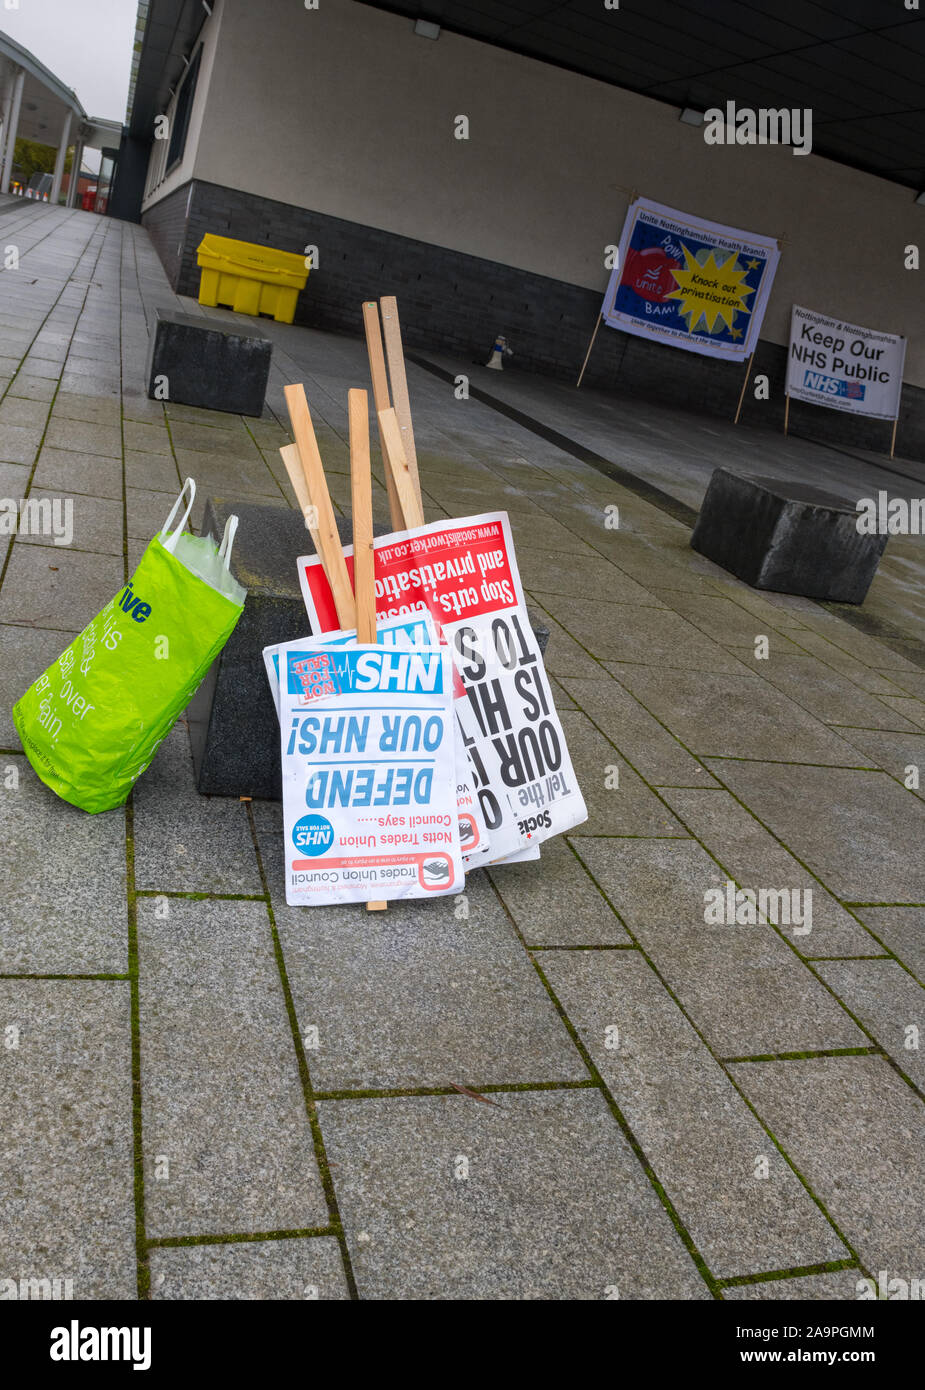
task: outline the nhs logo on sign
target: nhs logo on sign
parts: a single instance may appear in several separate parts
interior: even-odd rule
[[[371,694],[375,692],[417,694],[443,693],[443,670],[441,652],[433,649],[407,649],[379,647],[371,651],[358,651],[335,647],[328,649],[310,649],[287,653],[287,687],[290,694],[300,695],[306,704],[321,696]]]
[[[866,388],[858,383],[845,381],[819,372],[806,370],[804,373],[803,388],[826,394],[854,400],[863,400]]]
[[[424,653],[382,650],[360,654],[356,659],[353,674],[352,688],[357,691],[378,691],[416,693],[434,692],[443,693],[441,654],[436,652]]]

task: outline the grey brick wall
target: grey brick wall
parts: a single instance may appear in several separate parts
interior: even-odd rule
[[[296,323],[355,335],[361,331],[360,303],[365,299],[393,293],[399,299],[403,336],[407,347],[458,355],[462,364],[485,361],[496,333],[505,333],[516,356],[511,366],[575,382],[600,308],[601,293],[423,242],[202,181],[195,181],[187,218],[188,183],[142,216],[174,288],[183,294],[198,295],[197,246],[207,231],[302,254],[307,244],[319,247],[319,268],[311,273],[297,306]],[[745,369],[653,343],[601,326],[584,381],[658,403],[733,418]],[[891,426],[793,402],[790,415],[791,430],[832,444],[888,452]],[[743,402],[742,422],[783,429],[786,348],[761,340],[751,374],[769,377],[770,400],[757,401],[751,384]],[[896,453],[925,460],[925,390],[905,386]]]
[[[179,284],[181,261],[185,258],[183,253],[188,241],[186,223],[186,208],[190,185],[187,183],[155,205],[151,211],[142,214],[141,220],[150,237],[172,286],[176,290]],[[195,246],[192,255],[192,262],[195,267]],[[198,271],[195,290],[198,294]]]

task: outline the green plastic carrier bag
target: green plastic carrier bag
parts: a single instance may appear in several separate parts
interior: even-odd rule
[[[130,581],[13,706],[13,718],[25,752],[39,777],[61,798],[94,814],[122,804],[180,713],[185,708],[239,620],[246,593],[228,571],[238,518],[230,517],[220,546],[210,537],[197,537],[185,531],[195,497],[195,483],[187,479],[162,531],[149,543]],[[187,507],[175,530],[170,529],[187,492]]]

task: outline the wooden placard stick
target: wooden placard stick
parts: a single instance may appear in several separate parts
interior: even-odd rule
[[[419,502],[421,498],[418,469],[399,318],[396,297],[387,296],[380,299],[383,334],[391,388],[392,403],[400,426],[405,455],[409,471]]]
[[[379,413],[390,408],[391,404],[380,326],[379,307],[377,301],[366,301],[362,309],[375,408],[378,420]],[[394,531],[403,529],[402,513],[394,483],[386,465],[385,470],[391,522]]]
[[[783,431],[785,435],[788,435],[789,427],[790,399],[789,393],[785,395],[785,401],[784,424]]]
[[[354,581],[357,639],[358,643],[377,643],[375,603],[371,471],[370,467],[368,399],[366,390],[350,389],[348,395],[349,442],[354,555]],[[388,905],[386,900],[367,901],[367,911],[385,911]]]
[[[356,628],[356,606],[335,521],[322,463],[303,385],[286,385],[284,391],[293,432],[304,472],[310,504],[317,510],[317,549],[333,594],[338,618],[342,628]]]
[[[317,536],[317,512],[310,498],[298,448],[294,443],[280,448],[280,453],[283,460],[300,509],[303,514],[305,525],[311,536],[316,553],[320,555],[320,551]]]
[[[375,643],[377,639],[375,607],[373,534],[368,405],[366,390],[350,389],[348,393],[348,405],[354,558],[354,589],[356,605],[357,640],[361,643]]]
[[[379,413],[380,435],[387,474],[392,477],[400,503],[402,518],[399,529],[413,529],[424,525],[424,517],[420,499],[414,487],[404,449],[400,426],[395,410],[390,408]]]

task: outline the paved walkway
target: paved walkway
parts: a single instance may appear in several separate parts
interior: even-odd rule
[[[187,472],[214,494],[290,505],[281,460],[284,382],[304,379],[337,504],[347,508],[346,389],[367,382],[363,342],[278,325],[268,412],[260,422],[147,401],[141,381],[152,309],[175,302],[144,231],[87,214],[36,206],[3,216],[3,242],[20,246],[20,271],[0,274],[0,496],[72,497],[76,524],[71,546],[28,535],[0,538],[0,889],[2,1279],[72,1279],[74,1297],[235,1298],[854,1298],[863,1275],[925,1276],[925,1063],[917,1039],[925,1024],[925,805],[908,769],[925,769],[925,673],[912,640],[904,656],[807,600],[757,594],[691,552],[685,524],[519,424],[414,366],[409,378],[428,518],[507,507],[530,602],[550,617],[549,665],[590,820],[544,848],[542,863],[471,875],[464,900],[406,904],[373,919],[355,909],[289,909],[283,900],[279,805],[198,797],[182,720],[123,810],[88,818],[47,793],[20,754],[8,707],[123,582]],[[473,383],[520,395],[520,409],[567,434],[595,429],[595,448],[671,492],[685,459],[744,447],[723,423],[629,407],[600,425],[601,397],[567,401],[562,389],[471,370]],[[708,925],[704,894],[726,885],[812,892],[812,924]],[[819,465],[832,451],[773,440],[774,456]]]

